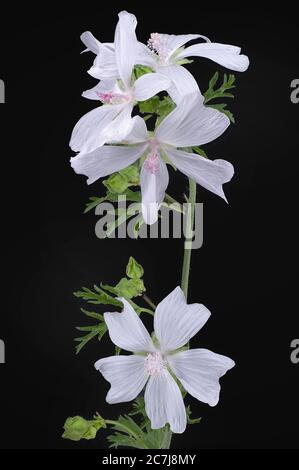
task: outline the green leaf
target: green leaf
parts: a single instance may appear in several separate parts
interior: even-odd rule
[[[111,296],[101,289],[96,286],[94,286],[95,292],[90,289],[83,287],[81,291],[74,292],[75,297],[80,298],[81,298],[89,303],[94,304],[114,305],[119,307],[122,306],[121,302]]]
[[[106,290],[106,291],[115,295],[118,295],[117,289],[114,287],[107,284],[104,284],[102,283],[100,284],[102,289]]]
[[[82,299],[88,303],[93,304],[113,305],[122,309],[124,304],[115,297],[124,297],[129,301],[139,316],[143,312],[153,314],[153,311],[143,307],[140,307],[130,299],[139,296],[146,290],[142,279],[143,269],[131,256],[127,264],[126,270],[129,278],[123,277],[116,286],[101,283],[100,286],[94,285],[93,290],[85,287],[74,293],[75,297]],[[81,308],[82,313],[88,317],[97,320],[98,324],[92,325],[79,326],[75,329],[88,334],[74,339],[77,343],[76,352],[78,354],[89,341],[96,337],[100,340],[107,331],[107,327],[102,314],[87,310]],[[116,354],[119,354],[120,350],[117,347]]]
[[[208,90],[204,94],[205,102],[203,103],[208,104],[211,100],[227,98],[234,98],[234,95],[228,91],[235,87],[234,82],[235,84],[235,76],[232,74],[228,75],[224,73],[223,81],[219,88],[215,88],[217,83],[219,79],[219,74],[220,73],[216,72],[209,82],[209,86]],[[222,112],[230,119],[230,121],[234,123],[234,118],[232,113],[226,108],[227,104],[225,102],[220,104],[213,104],[209,106]]]
[[[74,339],[75,342],[79,343],[76,347],[76,354],[78,354],[89,341],[98,336],[98,340],[101,340],[104,335],[107,331],[107,327],[105,321],[104,323],[104,320],[97,325],[88,326],[84,327],[76,327],[77,330],[82,331],[86,331],[90,332],[87,335],[79,337]]]
[[[82,308],[81,309],[82,313],[88,317],[98,320],[98,324],[94,325],[82,326],[76,327],[77,330],[83,332],[87,332],[87,334],[83,336],[74,339],[74,341],[78,343],[76,347],[76,354],[78,354],[86,345],[89,341],[96,337],[101,340],[104,335],[107,331],[107,327],[102,314],[91,312]],[[88,303],[95,304],[113,305],[118,307],[122,307],[122,303],[110,295],[101,288],[95,285],[94,286],[94,291],[85,287],[80,291],[75,292],[74,294],[77,298],[81,298]]]
[[[191,418],[191,411],[190,406],[189,404],[187,408],[186,406],[187,422],[190,425],[192,425],[200,423],[202,418]]]
[[[168,425],[160,429],[152,430],[150,426],[150,422],[145,413],[146,426],[143,424],[138,424],[130,417],[136,413],[132,412],[130,415],[120,416],[117,421],[113,422],[112,429],[116,432],[108,437],[109,445],[116,448],[120,446],[131,447],[142,449],[160,449],[165,448],[164,443],[169,431],[169,427]],[[140,406],[144,407],[144,402],[140,401]]]
[[[141,65],[137,64],[139,65],[135,65],[133,74],[134,72],[135,80],[136,80],[145,74],[153,72],[151,68],[147,66]]]
[[[139,109],[142,114],[152,114],[156,113],[160,103],[160,99],[159,96],[156,95],[149,99],[144,101],[138,102]]]
[[[144,398],[140,396],[141,397],[136,398],[132,406],[133,410],[129,413],[129,416],[139,416],[140,421],[141,421],[140,425],[141,429],[143,429],[149,424],[149,420],[145,410],[145,403]]]
[[[192,147],[192,151],[206,158],[208,158],[206,153],[202,148],[198,147]]]
[[[119,194],[115,192],[112,192],[108,190],[105,196],[101,197],[90,197],[88,202],[85,207],[84,213],[87,213],[96,207],[103,202],[107,201],[113,203],[118,201]],[[127,188],[127,189],[123,191],[122,195],[124,195],[125,196],[127,201],[130,202],[140,202],[141,200],[141,195],[140,191],[132,191],[131,189]],[[131,185],[135,185],[136,184],[132,182],[128,183]],[[135,170],[128,170],[130,171],[135,172]]]
[[[118,420],[113,422],[112,429],[117,432],[107,437],[107,439],[110,444],[110,447],[114,447],[116,448],[121,445],[121,446],[132,447],[140,449],[144,449],[147,448],[143,442],[145,435],[143,431],[133,419],[130,416],[126,415],[124,416],[119,416]]]
[[[208,91],[210,90],[214,90],[214,88],[217,82],[218,82],[219,76],[219,72],[217,71],[210,80],[209,83],[209,87]],[[206,93],[208,93],[207,91]]]
[[[158,126],[164,118],[174,110],[176,106],[173,100],[168,96],[159,101],[159,105],[157,108],[156,113],[158,117],[156,121],[156,126]]]
[[[106,199],[105,195],[104,197],[90,197],[89,199],[90,203],[89,201],[85,206],[84,214],[90,211],[106,200]]]
[[[83,313],[88,317],[96,319],[100,321],[103,321],[104,319],[102,314],[97,313],[88,311],[82,308],[80,309],[82,313]]]
[[[143,277],[144,273],[144,271],[141,265],[132,257],[130,257],[126,269],[126,276],[132,279],[139,279]]]
[[[205,103],[206,104],[211,100],[218,98],[228,97],[229,98],[234,98],[234,95],[231,93],[227,93],[227,90],[229,90],[235,87],[234,82],[235,84],[235,76],[231,73],[228,77],[227,74],[224,74],[223,81],[220,87],[215,89],[215,87],[219,79],[219,74],[220,73],[216,72],[209,82],[209,86],[208,90],[204,93]]]

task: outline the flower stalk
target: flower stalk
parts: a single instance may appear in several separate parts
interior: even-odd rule
[[[190,271],[191,260],[192,248],[192,243],[194,223],[194,219],[196,198],[196,182],[189,177],[189,187],[188,210],[186,216],[186,225],[185,234],[184,251],[183,264],[181,286],[187,300],[188,296],[188,292]]]

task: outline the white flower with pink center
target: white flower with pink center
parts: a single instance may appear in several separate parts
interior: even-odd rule
[[[155,71],[165,75],[172,81],[173,85],[168,91],[173,100],[177,103],[186,94],[194,92],[199,90],[198,84],[194,78],[183,65],[189,62],[189,58],[195,56],[209,59],[231,70],[242,72],[246,71],[249,65],[249,60],[247,56],[240,54],[241,50],[240,47],[224,44],[211,42],[207,37],[197,34],[175,35],[152,33],[148,42],[148,50],[139,47],[140,63],[144,63],[148,65]],[[198,39],[203,39],[205,42],[195,44],[188,47],[184,47],[186,43]]]
[[[133,117],[133,127],[130,133],[123,142],[131,145],[115,145],[103,146],[86,155],[79,155],[71,159],[71,165],[77,173],[86,175],[88,184],[95,182],[98,178],[104,177],[129,166],[143,156],[144,160],[140,175],[140,181],[142,197],[142,212],[144,220],[148,225],[157,222],[159,207],[163,201],[169,178],[166,162],[170,162],[183,173],[196,181],[200,185],[226,200],[223,190],[222,185],[230,180],[234,173],[233,165],[223,159],[209,160],[197,154],[186,152],[183,148],[203,145],[221,136],[231,122],[224,114],[213,108],[204,106],[202,96],[198,93],[194,94],[186,95],[176,108],[164,119],[152,134],[148,132],[145,122],[140,116]]]
[[[220,390],[219,379],[230,369],[234,366],[234,361],[225,356],[217,354],[205,349],[193,349],[179,350],[204,326],[210,315],[209,310],[202,304],[187,304],[182,290],[178,287],[157,306],[154,318],[154,341],[151,337],[140,319],[131,306],[125,299],[121,298],[124,307],[122,312],[105,313],[104,316],[112,342],[122,349],[134,353],[130,355],[121,355],[108,357],[95,362],[95,368],[100,371],[111,386],[106,398],[107,402],[111,404],[132,401],[145,389],[144,395],[146,412],[151,422],[152,429],[159,429],[169,423],[171,430],[175,433],[184,433],[187,421],[186,411],[182,395],[177,382],[179,382],[190,395],[202,402],[214,406],[218,403]]]
[[[121,11],[115,33],[115,41],[113,47],[109,44],[103,45],[96,40],[89,32],[83,34],[84,42],[88,45],[88,50],[101,51],[100,57],[104,54],[109,63],[112,53],[115,63],[111,69],[111,64],[104,64],[105,74],[101,74],[102,81],[93,88],[84,92],[83,96],[89,99],[96,100],[104,105],[94,109],[85,115],[78,121],[73,130],[70,142],[71,149],[81,155],[92,152],[106,143],[118,142],[125,138],[132,128],[133,123],[131,115],[133,108],[137,101],[147,100],[161,91],[167,90],[172,82],[164,75],[157,73],[150,73],[143,76],[134,82],[132,75],[138,54],[138,44],[135,31],[137,22],[135,16]]]

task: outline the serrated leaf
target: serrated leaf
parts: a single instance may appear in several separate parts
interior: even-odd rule
[[[86,204],[85,208],[84,213],[87,213],[98,206],[100,204],[106,201],[113,203],[118,202],[119,194],[108,191],[107,191],[106,195],[102,197],[91,197],[89,198],[90,202]],[[120,195],[125,196],[125,197],[128,202],[141,202],[141,192],[139,191],[134,191],[129,188],[128,188]]]
[[[192,425],[200,423],[202,418],[201,417],[199,418],[191,418],[191,411],[190,406],[189,404],[186,408],[187,419],[187,423],[190,425]]]
[[[80,298],[81,298],[89,303],[94,304],[102,304],[107,305],[122,306],[121,302],[111,296],[104,291],[98,287],[96,292],[94,292],[90,289],[83,287],[81,291],[74,292],[75,297]]]
[[[224,74],[222,83],[219,88],[215,88],[219,79],[219,74],[220,73],[216,72],[209,82],[209,86],[208,90],[204,93],[205,103],[206,104],[215,99],[219,99],[228,98],[233,99],[234,95],[227,91],[235,87],[234,82],[235,84],[235,76],[232,74],[228,75]],[[218,110],[223,113],[229,118],[231,122],[235,123],[233,115],[226,107],[227,106],[224,102],[220,104],[213,104],[208,106]]]
[[[90,197],[89,200],[90,202],[86,204],[85,208],[84,213],[87,213],[96,207],[101,203],[105,201],[106,198],[104,197]]]
[[[102,321],[104,320],[103,315],[95,312],[91,312],[87,310],[83,309],[85,308],[80,308],[81,312],[85,314],[88,317],[96,319],[100,321]]]

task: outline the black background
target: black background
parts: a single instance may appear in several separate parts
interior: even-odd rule
[[[298,448],[299,366],[290,362],[290,341],[299,336],[297,271],[298,267],[297,199],[298,195],[298,126],[299,106],[290,102],[290,82],[298,76],[298,24],[292,11],[266,14],[241,7],[237,10],[188,2],[176,7],[132,3],[87,3],[66,8],[44,5],[2,12],[0,78],[6,82],[6,104],[0,107],[1,129],[2,217],[2,268],[3,280],[1,296],[0,336],[6,343],[6,364],[0,366],[0,448],[106,448],[103,431],[95,441],[72,443],[60,438],[65,417],[79,414],[89,418],[96,411],[109,418],[129,410],[129,405],[109,406],[104,401],[109,386],[93,367],[94,361],[113,352],[108,336],[99,344],[95,339],[78,356],[74,355],[75,326],[86,323],[78,308],[84,305],[72,296],[73,290],[102,281],[112,284],[122,277],[128,257],[132,254],[145,267],[145,281],[150,295],[156,303],[179,284],[183,243],[178,240],[98,240],[94,233],[97,216],[81,214],[87,198],[101,193],[101,183],[86,187],[85,178],[74,174],[69,165],[70,150],[68,143],[73,124],[95,104],[80,97],[80,93],[97,82],[85,73],[93,59],[92,54],[79,55],[82,48],[79,35],[89,29],[102,41],[112,41],[118,10],[126,9],[138,16],[138,38],[145,42],[152,31],[175,33],[201,33],[215,41],[239,45],[250,58],[252,64],[246,73],[237,75],[236,99],[230,106],[237,119],[225,135],[206,147],[209,157],[227,159],[235,165],[236,176],[225,188],[230,204],[200,188],[198,200],[204,202],[204,246],[193,253],[189,301],[205,303],[212,311],[212,318],[192,343],[235,358],[237,365],[222,381],[221,401],[217,407],[211,408],[189,398],[195,416],[203,416],[202,424],[173,439],[174,448]],[[216,70],[227,71],[211,61],[197,59],[190,67],[203,91]],[[187,179],[178,173],[171,178],[171,192],[179,197],[186,191]]]

